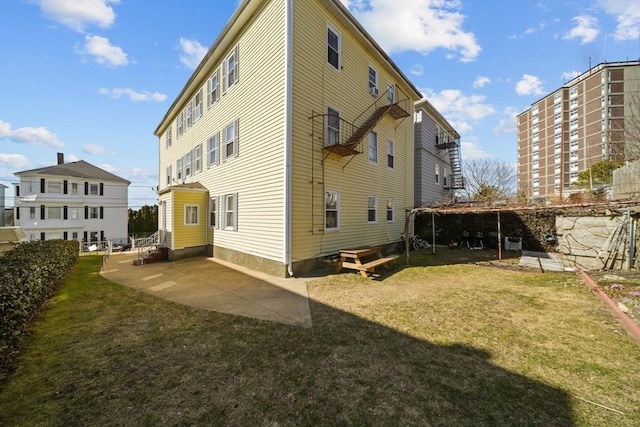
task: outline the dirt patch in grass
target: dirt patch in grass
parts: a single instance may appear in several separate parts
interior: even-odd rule
[[[475,260],[460,259],[458,264],[446,265],[436,256],[414,252],[411,267],[398,263],[392,270],[372,280],[353,272],[323,277],[308,285],[314,328],[301,328],[210,312],[175,304],[113,284],[95,273],[100,266],[90,258],[81,260],[74,274],[33,329],[15,373],[1,385],[0,406],[4,424],[14,426],[49,425],[281,425],[537,425],[544,426],[599,425],[636,426],[640,417],[640,353],[635,343],[575,274],[522,272],[477,265]],[[586,399],[619,411],[623,415],[582,400]]]

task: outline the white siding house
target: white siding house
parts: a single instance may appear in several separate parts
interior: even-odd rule
[[[84,161],[64,163],[62,155],[58,154],[58,165],[14,173],[21,180],[15,186],[15,225],[21,227],[27,235],[27,240],[48,240],[53,239],[76,240],[89,243],[107,240],[126,240],[128,219],[128,186],[130,182]]]

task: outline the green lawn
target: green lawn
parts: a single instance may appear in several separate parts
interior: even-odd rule
[[[446,265],[452,254],[412,253],[412,268],[400,264],[389,273],[371,281],[351,271],[318,279],[308,286],[314,327],[300,328],[211,312],[172,303],[115,284],[99,276],[100,257],[82,257],[72,274],[28,336],[15,372],[3,380],[0,395],[0,426],[263,425],[448,425],[640,426],[640,347],[575,274],[526,272],[473,264],[488,252],[456,252],[458,264]]]

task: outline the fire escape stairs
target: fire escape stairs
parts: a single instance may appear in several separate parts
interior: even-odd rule
[[[465,187],[462,172],[460,149],[458,141],[452,139],[448,139],[441,143],[437,143],[436,147],[440,149],[446,149],[449,155],[451,171],[451,180],[450,189],[464,189]]]
[[[386,105],[381,107],[374,111],[372,115],[360,126],[356,129],[353,133],[345,142],[345,146],[353,148],[359,144],[362,140],[379,122],[386,113],[391,110],[391,105]]]

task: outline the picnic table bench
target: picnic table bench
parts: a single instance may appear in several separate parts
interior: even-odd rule
[[[376,267],[381,265],[385,268],[389,268],[387,264],[397,259],[400,255],[395,255],[383,256],[382,252],[383,248],[381,247],[372,247],[370,248],[348,249],[338,251],[340,254],[340,260],[336,268],[335,273],[339,273],[342,268],[348,268],[358,270],[363,277],[368,277],[367,273],[373,273]],[[370,258],[375,257],[373,260],[365,261],[364,258]],[[348,262],[347,259],[353,260]]]

